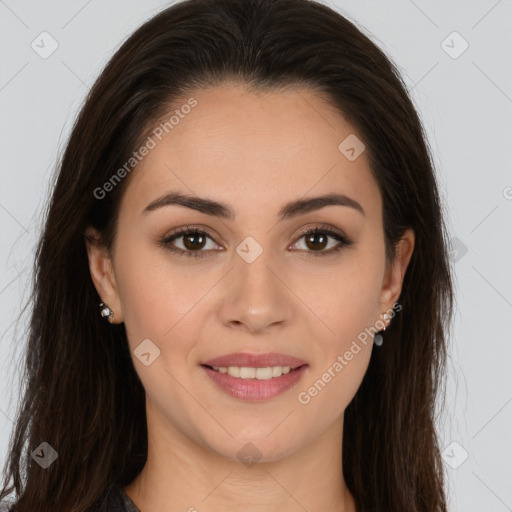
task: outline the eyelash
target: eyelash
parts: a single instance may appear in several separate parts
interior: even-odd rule
[[[345,235],[330,228],[318,225],[305,230],[300,233],[295,243],[305,236],[308,235],[321,233],[333,238],[340,243],[334,247],[326,251],[306,251],[306,257],[320,257],[330,255],[339,252],[342,248],[351,246],[354,243],[345,236]],[[190,251],[186,251],[172,246],[171,242],[179,238],[184,235],[197,234],[206,236],[213,240],[213,238],[208,232],[192,227],[187,226],[172,233],[160,241],[160,245],[164,247],[168,250],[180,256],[194,257],[198,258],[207,257],[204,250]]]

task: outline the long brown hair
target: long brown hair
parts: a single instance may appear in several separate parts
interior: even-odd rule
[[[446,229],[431,156],[422,126],[395,64],[352,23],[328,7],[310,0],[189,0],[168,7],[139,28],[116,52],[90,91],[74,125],[59,165],[37,250],[22,398],[11,438],[0,499],[16,491],[15,512],[82,512],[99,508],[109,488],[128,485],[141,471],[147,458],[147,433],[144,390],[131,361],[124,325],[110,325],[98,316],[99,298],[90,277],[83,233],[89,224],[99,230],[107,247],[113,245],[119,202],[131,174],[100,199],[96,193],[132,155],[155,124],[169,111],[172,101],[195,88],[218,85],[233,77],[256,89],[272,89],[294,84],[321,91],[362,135],[383,200],[383,219],[388,259],[393,257],[394,246],[407,226],[415,231],[415,246],[399,299],[402,309],[385,332],[383,346],[374,350],[363,382],[345,412],[343,448],[343,474],[360,510],[386,512],[446,512],[443,469],[435,426],[437,393],[444,389],[446,343],[452,312],[453,296]],[[57,451],[58,459],[45,470],[30,455],[44,441]]]

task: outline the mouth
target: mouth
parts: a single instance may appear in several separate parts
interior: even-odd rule
[[[294,367],[288,366],[231,366],[216,366],[205,364],[200,365],[217,388],[229,396],[239,400],[257,402],[274,398],[294,388],[308,370],[309,365],[305,363]]]

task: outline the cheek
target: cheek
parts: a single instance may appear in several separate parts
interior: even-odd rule
[[[186,286],[186,281],[190,282],[184,274],[167,259],[164,250],[156,249],[147,242],[120,236],[117,251],[122,257],[117,258],[116,265],[116,277],[125,325],[132,345],[136,343],[138,339],[154,338],[156,343],[173,330],[173,326],[179,322],[187,313],[200,296],[198,291],[192,286]]]
[[[179,259],[163,249],[139,240],[119,237],[119,252],[122,256],[116,264],[116,276],[126,331],[136,368],[141,372],[141,379],[150,389],[158,383],[167,382],[171,388],[174,381],[170,380],[169,374],[164,373],[166,368],[181,382],[189,378],[188,371],[196,364],[197,354],[197,341],[205,337],[203,332],[205,320],[211,311],[211,304],[208,293],[219,279],[219,275],[206,265],[196,265],[187,262],[186,257]],[[158,359],[147,368],[137,362],[137,349],[147,338],[157,347]]]
[[[353,398],[366,372],[373,347],[373,328],[380,312],[378,308],[385,264],[384,255],[384,247],[376,245],[370,249],[352,253],[345,261],[336,274],[336,279],[324,277],[315,288],[314,296],[310,294],[310,299],[315,305],[315,313],[323,320],[326,328],[317,331],[315,349],[317,363],[312,368],[310,379],[304,383],[300,391],[304,392],[304,400],[298,403],[313,405],[307,409],[313,413],[320,404],[331,403],[333,416],[343,410]]]
[[[319,415],[328,416],[333,419],[339,416],[346,408],[354,396],[366,372],[371,355],[372,347],[370,343],[367,344],[356,342],[345,347],[322,362],[321,366],[312,369],[309,379],[306,379],[297,392],[297,400],[304,408],[305,414],[314,416]]]
[[[376,251],[360,251],[349,254],[337,268],[322,276],[316,275],[314,285],[307,289],[303,286],[302,295],[307,303],[313,305],[312,310],[323,322],[322,335],[328,345],[340,350],[366,328],[372,327],[380,314],[379,308],[380,296],[384,271],[384,258],[379,257],[380,251],[376,247]]]

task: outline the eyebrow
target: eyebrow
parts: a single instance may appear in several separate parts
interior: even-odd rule
[[[236,217],[233,209],[227,205],[210,199],[193,196],[176,192],[169,192],[155,200],[146,206],[142,213],[145,214],[166,206],[175,205],[182,206],[212,216],[233,221]],[[284,220],[292,218],[332,205],[343,206],[353,208],[364,216],[365,212],[361,205],[355,200],[345,195],[341,194],[332,193],[330,194],[304,199],[301,199],[285,204],[278,213],[279,220]]]

